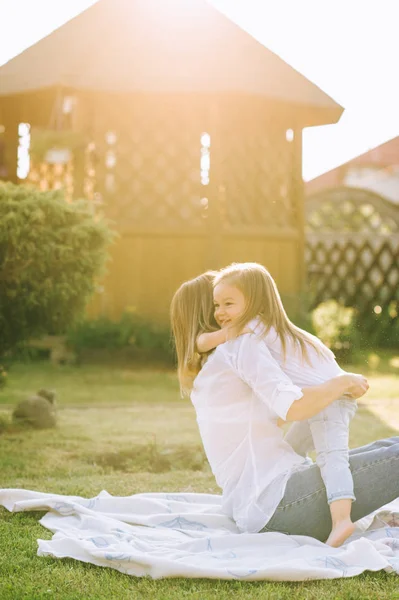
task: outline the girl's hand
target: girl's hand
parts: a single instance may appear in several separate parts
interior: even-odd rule
[[[350,398],[355,399],[359,398],[365,394],[369,390],[369,385],[367,380],[364,376],[356,374],[351,373],[347,373],[347,374],[343,376],[347,379],[348,387],[345,395],[349,396]]]
[[[282,420],[284,419],[278,418],[277,422],[277,426],[281,428],[284,424],[285,426],[286,421]]]

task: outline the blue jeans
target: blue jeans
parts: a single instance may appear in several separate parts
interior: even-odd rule
[[[357,406],[355,402],[350,400],[341,399],[332,403],[319,413],[308,420],[294,423],[284,438],[298,454],[305,456],[310,449],[316,449],[316,463],[320,469],[322,478],[326,489],[328,503],[341,499],[350,499],[355,500],[353,480],[349,465],[349,425],[356,411]]]
[[[287,483],[284,496],[272,517],[262,531],[276,531],[292,535],[305,535],[323,541],[327,538],[332,526],[331,518],[324,485],[317,464],[307,466],[292,474]],[[349,461],[354,483],[356,500],[352,505],[351,515],[354,522],[399,497],[399,436],[386,439],[379,440],[367,445],[349,451]]]

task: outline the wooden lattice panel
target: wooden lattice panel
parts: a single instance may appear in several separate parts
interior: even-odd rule
[[[311,299],[311,308],[328,299],[332,298],[357,309],[359,320],[366,330],[370,330],[375,324],[376,309],[387,312],[390,306],[399,306],[399,208],[382,198],[364,190],[352,190],[348,188],[322,192],[307,200],[307,236],[305,256],[308,273],[308,283]],[[394,314],[390,324],[396,319]]]
[[[204,220],[204,207],[201,201],[205,191],[200,181],[200,140],[205,126],[194,109],[190,111],[184,104],[175,103],[153,104],[132,100],[132,104],[122,111],[120,105],[107,103],[98,108],[101,118],[94,139],[97,157],[96,174],[96,189],[104,198],[107,215],[128,228],[142,227],[147,228],[178,228],[182,226],[202,227]]]
[[[27,182],[35,185],[42,191],[62,189],[65,191],[65,196],[68,200],[72,199],[74,191],[74,173],[73,162],[71,161],[65,164],[52,164],[45,162],[31,164],[27,180]]]
[[[273,112],[262,105],[253,110],[249,99],[243,104],[232,100],[228,104],[225,98],[206,98],[199,96],[157,96],[149,97],[133,96],[129,98],[101,96],[95,100],[95,125],[92,129],[95,159],[92,193],[102,195],[107,215],[126,228],[206,229],[207,216],[212,208],[212,219],[219,218],[221,226],[270,228],[283,231],[297,229],[299,222],[301,192],[298,193],[300,156],[295,156],[295,144],[287,135],[287,125],[280,120],[273,120]],[[202,134],[210,134],[210,182],[201,172]]]
[[[217,148],[225,203],[224,218],[226,224],[233,226],[257,226],[281,230],[297,228],[298,224],[298,201],[296,176],[298,171],[294,162],[300,158],[295,156],[295,145],[292,138],[294,132],[287,129],[287,125],[278,120],[274,121],[272,115],[265,116],[265,108],[251,111],[250,107],[241,111],[236,106],[223,114],[220,144]]]
[[[398,211],[396,206],[389,201],[369,191],[355,188],[335,188],[313,195],[306,201],[306,225],[309,232],[337,233],[350,232],[383,235],[399,233]]]

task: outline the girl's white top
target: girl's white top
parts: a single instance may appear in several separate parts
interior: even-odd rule
[[[295,453],[291,446],[283,440],[283,432],[277,425],[278,416],[284,420],[293,402],[301,398],[303,393],[282,370],[263,341],[253,334],[245,334],[218,347],[210,356],[195,380],[191,398],[196,411],[198,425],[207,457],[218,484],[223,489],[223,510],[235,520],[238,527],[242,532],[258,532],[265,526],[275,511],[284,494],[286,484],[290,474],[306,462],[304,458]]]
[[[286,355],[284,357],[281,341],[274,328],[270,328],[266,335],[261,336],[264,330],[264,325],[257,318],[249,323],[249,327],[256,334],[260,336],[269,349],[272,356],[295,385],[302,387],[308,387],[321,384],[345,372],[339,366],[336,361],[333,353],[316,337],[308,334],[313,340],[323,350],[323,354],[321,357],[312,346],[307,346],[308,350],[309,362],[303,359],[300,351],[290,338],[287,339]]]

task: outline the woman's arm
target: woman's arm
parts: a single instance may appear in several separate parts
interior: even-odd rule
[[[368,385],[366,379],[360,375],[344,374],[320,385],[302,389],[295,385],[291,381],[271,355],[266,345],[254,335],[245,335],[232,342],[236,345],[230,350],[229,354],[232,358],[232,365],[240,377],[250,386],[261,401],[268,405],[279,418],[285,421],[304,420],[318,413],[335,400],[347,393],[353,398],[359,397],[367,391]]]
[[[359,398],[366,393],[369,387],[368,383],[364,376],[347,373],[336,377],[320,385],[303,389],[303,396],[298,400],[294,401],[287,413],[286,418],[287,421],[298,421],[307,419],[317,414],[331,403],[344,395],[348,396],[353,399]]]

